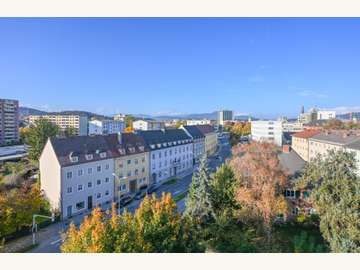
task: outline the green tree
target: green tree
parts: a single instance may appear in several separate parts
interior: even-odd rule
[[[231,216],[233,215],[233,211],[238,208],[238,204],[236,198],[236,191],[237,181],[235,176],[230,166],[226,165],[222,165],[216,172],[213,176],[213,179],[211,183],[211,199],[213,208],[216,215],[218,218],[220,215]]]
[[[125,127],[127,128],[131,128],[132,130],[133,126],[133,122],[135,121],[135,117],[131,115],[126,115],[125,118]]]
[[[68,138],[71,137],[76,136],[77,134],[77,130],[73,127],[67,127],[64,131],[64,136]]]
[[[190,187],[188,196],[186,200],[186,207],[184,215],[187,216],[191,219],[197,224],[201,225],[205,225],[210,222],[215,218],[215,215],[211,199],[211,179],[207,161],[207,156],[203,154],[203,156],[200,160],[199,168],[195,172]]]
[[[360,180],[356,173],[356,161],[353,153],[341,151],[329,151],[325,157],[319,156],[307,165],[303,175],[298,181],[297,186],[301,188],[308,188],[312,189],[310,199],[320,218],[320,229],[323,235],[324,239],[328,241],[333,252],[360,252]]]
[[[294,253],[323,253],[327,251],[326,246],[319,244],[317,244],[315,238],[311,235],[305,231],[301,231],[301,233],[294,236],[293,242],[294,248]]]
[[[53,137],[59,134],[59,128],[58,126],[53,124],[49,121],[45,119],[41,119],[37,121],[36,120],[35,125],[34,125],[29,128],[27,140],[30,146],[29,154],[29,158],[33,160],[38,160],[47,141],[49,137]]]

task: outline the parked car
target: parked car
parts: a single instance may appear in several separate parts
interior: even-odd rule
[[[132,196],[128,194],[124,195],[120,198],[120,206],[123,207],[127,205],[133,201],[133,196]]]
[[[160,185],[156,184],[154,184],[148,188],[147,193],[149,195],[153,194],[155,192],[159,189]]]
[[[146,196],[146,190],[141,190],[137,192],[135,196],[136,201],[137,200],[140,200]]]

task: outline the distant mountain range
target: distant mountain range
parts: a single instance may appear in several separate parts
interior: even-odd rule
[[[86,116],[90,119],[93,117],[100,119],[112,119],[112,117],[96,114],[91,112],[74,110],[65,111],[57,112],[48,112],[35,109],[26,107],[21,107],[19,108],[20,118],[22,119],[27,116],[32,115],[50,115],[48,114],[55,115],[61,114],[66,115],[70,115],[74,114],[75,115]]]

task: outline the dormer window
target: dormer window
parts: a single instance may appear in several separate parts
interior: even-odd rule
[[[130,154],[131,153],[135,153],[135,147],[129,147]]]
[[[144,146],[139,146],[138,149],[139,147],[139,151],[144,152]]]
[[[76,156],[70,156],[70,161],[74,163],[77,162],[78,162],[78,157]]]
[[[171,146],[173,144],[170,142],[168,142],[168,146]]]
[[[181,144],[181,141],[179,139],[178,144]]]
[[[91,154],[86,154],[85,156],[86,160],[92,160],[93,159],[93,155]]]
[[[173,142],[174,145],[177,145],[177,142]]]
[[[157,147],[160,148],[161,148],[161,144],[157,144]]]
[[[149,146],[152,148],[150,149],[155,149],[155,145],[153,144]]]
[[[125,149],[121,148],[118,149],[118,150],[120,154],[121,155],[125,155],[126,153]]]
[[[163,143],[163,146],[166,147],[167,145],[167,143]]]
[[[102,152],[101,154],[100,152],[100,157],[102,158],[106,158],[107,157],[107,153],[106,152]]]

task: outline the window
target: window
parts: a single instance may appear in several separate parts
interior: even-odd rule
[[[155,157],[155,154],[152,154],[152,158],[154,161]]]
[[[158,153],[159,158],[161,158],[161,152]]]
[[[109,164],[106,164],[105,167],[106,170],[109,170],[110,167]]]
[[[87,154],[86,156],[85,154],[85,159],[88,160],[92,160],[93,159],[93,155],[91,154]]]
[[[138,159],[135,159],[135,164],[137,165],[139,163]]]
[[[107,157],[107,153],[106,152],[102,152],[101,154],[100,152],[100,157],[102,158],[106,158]]]
[[[108,189],[105,193],[105,196],[109,196],[109,192]]]
[[[78,162],[78,157],[76,156],[71,156],[70,159],[70,161],[74,163],[77,162]]]
[[[145,158],[143,156],[142,161],[142,163],[145,163]]]
[[[97,180],[97,185],[101,185],[101,180]]]
[[[127,160],[127,164],[130,165],[131,164],[131,160]]]
[[[138,169],[135,170],[135,174],[137,177],[138,173]]]
[[[88,182],[88,188],[92,188],[92,182]]]
[[[101,193],[97,193],[97,199],[100,199],[101,197]]]
[[[83,189],[83,185],[78,185],[78,191],[82,191]]]
[[[72,187],[68,187],[67,190],[68,195],[69,194],[72,193]]]
[[[71,179],[72,177],[72,172],[67,172],[67,179]]]
[[[144,152],[144,146],[139,146],[139,148],[140,152]]]
[[[131,171],[128,171],[127,176],[130,177],[131,177]]]
[[[145,173],[145,168],[142,168],[142,173]]]
[[[97,172],[101,172],[101,166],[97,166]]]
[[[123,168],[123,162],[119,162],[119,167],[122,168]]]
[[[85,203],[84,202],[80,202],[76,204],[76,208],[77,210],[81,210],[85,208]]]
[[[88,174],[92,174],[92,168],[88,168]]]
[[[81,168],[78,172],[78,176],[82,176],[83,174],[83,170]]]
[[[109,183],[109,178],[107,178],[109,177],[105,178],[105,182],[108,183]]]
[[[166,158],[167,156],[167,152],[166,150],[164,154],[165,156]]]

